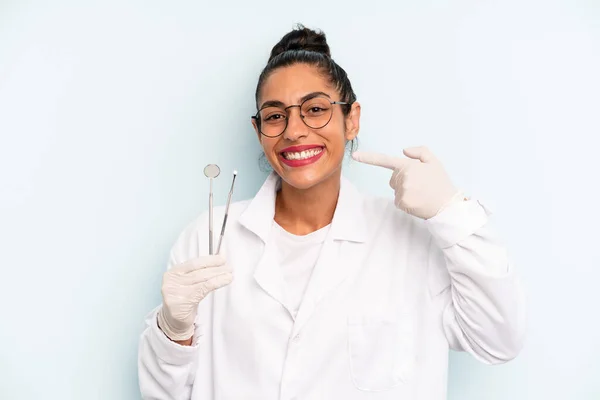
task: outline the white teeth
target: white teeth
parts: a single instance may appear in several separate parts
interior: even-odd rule
[[[313,157],[318,154],[322,152],[322,148],[315,148],[313,149],[307,150],[300,152],[289,152],[283,153],[284,158],[291,160],[301,160]]]

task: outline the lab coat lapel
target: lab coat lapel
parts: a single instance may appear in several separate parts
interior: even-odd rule
[[[274,217],[276,193],[279,187],[279,178],[275,173],[271,173],[247,208],[240,217],[239,222],[250,231],[257,235],[262,241],[264,245],[264,249],[262,255],[255,268],[254,275],[254,279],[263,290],[277,301],[285,306],[284,289],[284,284],[281,269],[277,261],[277,250],[274,245],[269,239]]]
[[[339,197],[329,233],[327,237],[305,293],[294,326],[294,336],[298,333],[312,316],[322,301],[331,293],[354,271],[360,266],[360,257],[367,235],[367,229],[362,196],[346,179],[342,178]]]
[[[275,212],[275,207],[276,193],[280,186],[280,179],[278,175],[273,172],[267,178],[260,189],[240,216],[239,223],[247,229],[255,234],[266,244],[272,225]]]
[[[263,253],[256,267],[254,274],[254,278],[260,287],[274,299],[279,302],[282,306],[286,307],[284,286],[285,286],[281,269],[278,262],[277,249],[272,241],[266,243]]]

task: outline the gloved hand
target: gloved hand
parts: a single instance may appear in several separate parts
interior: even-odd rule
[[[175,266],[168,270],[163,276],[162,291],[163,305],[158,314],[158,324],[162,331],[173,341],[182,341],[190,339],[194,332],[194,323],[199,302],[211,292],[230,283],[233,277],[231,269],[225,263],[225,258],[221,255],[213,255],[196,258]]]
[[[400,158],[374,153],[356,151],[351,156],[357,161],[390,169],[394,171],[390,180],[390,185],[395,191],[395,203],[396,207],[410,214],[424,219],[428,219],[436,215],[452,202],[464,200],[464,196],[452,183],[441,163],[427,147],[413,147],[404,149],[403,153],[407,158]]]

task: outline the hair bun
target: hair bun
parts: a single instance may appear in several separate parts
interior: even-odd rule
[[[269,61],[278,55],[286,51],[293,50],[303,50],[321,53],[330,57],[331,57],[329,45],[327,43],[325,34],[322,32],[309,29],[299,24],[296,28],[285,35],[281,39],[273,48],[269,57]]]

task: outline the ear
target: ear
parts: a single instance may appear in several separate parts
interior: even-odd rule
[[[346,126],[345,139],[348,141],[355,139],[358,134],[360,126],[360,121],[361,107],[358,102],[354,102],[351,107],[350,113],[345,117]]]
[[[260,133],[257,123],[257,120],[253,117],[251,117],[251,122],[256,134],[260,144],[262,137],[262,136]]]

